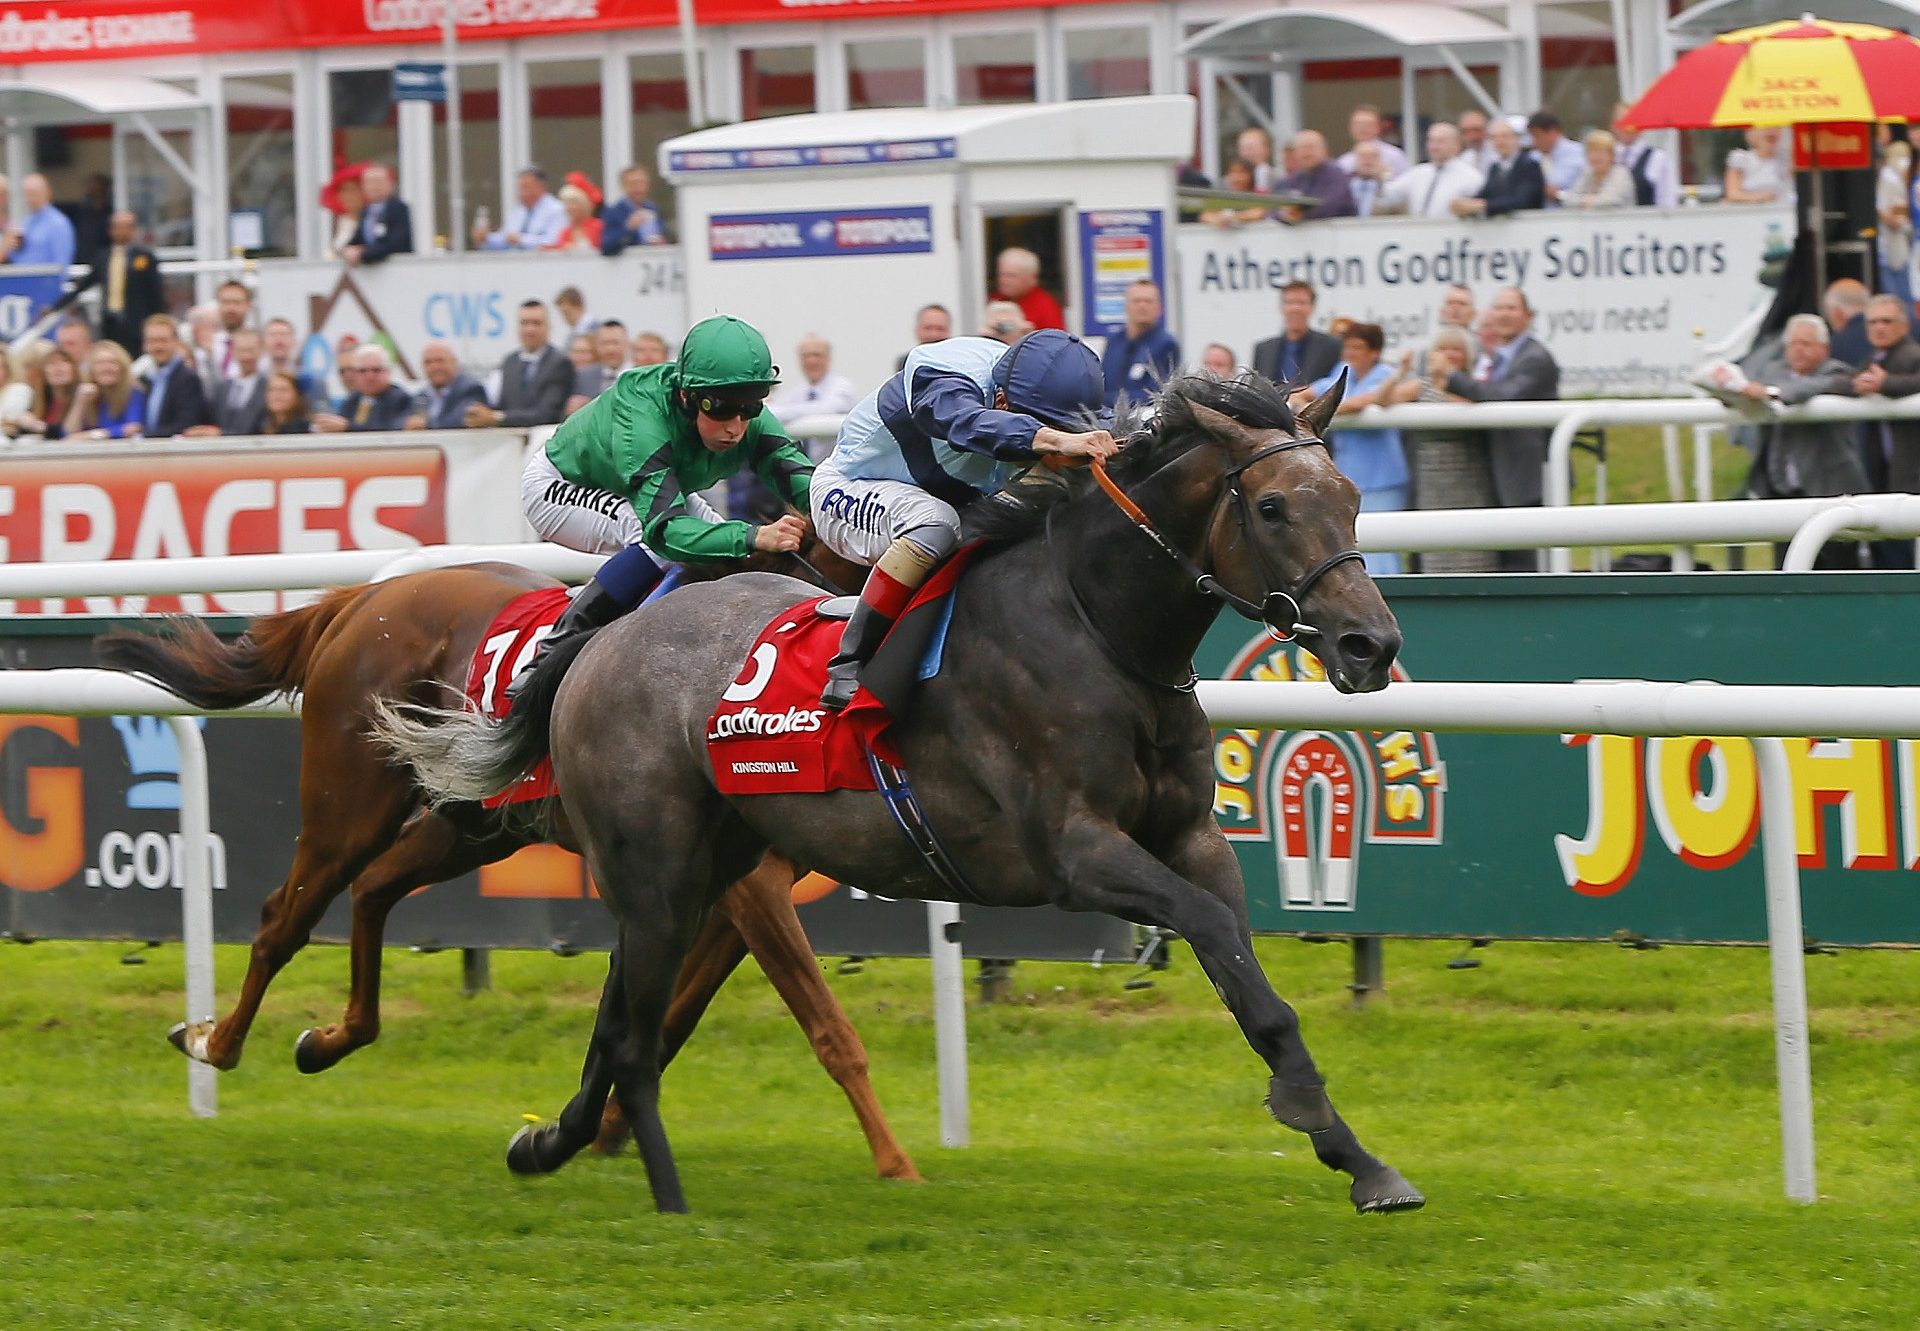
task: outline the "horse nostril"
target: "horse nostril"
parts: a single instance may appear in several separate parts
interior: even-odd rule
[[[1339,636],[1338,645],[1341,653],[1352,666],[1363,669],[1371,667],[1381,654],[1382,646],[1372,635],[1358,632],[1350,632]]]

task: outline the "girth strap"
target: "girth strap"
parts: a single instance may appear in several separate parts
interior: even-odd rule
[[[882,759],[869,748],[867,756],[876,785],[901,832],[937,880],[960,900],[979,905],[987,905],[972,888],[953,861],[925,815],[904,769]]]

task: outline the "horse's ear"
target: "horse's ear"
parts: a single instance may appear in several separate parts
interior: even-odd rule
[[[1228,442],[1241,440],[1246,434],[1245,428],[1226,414],[1198,402],[1188,400],[1186,406],[1199,426],[1208,433]]]
[[[1330,387],[1296,414],[1296,428],[1315,437],[1324,438],[1346,391],[1349,380],[1349,369],[1344,364]]]

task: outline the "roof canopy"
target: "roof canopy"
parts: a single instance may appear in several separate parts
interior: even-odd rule
[[[869,167],[896,169],[938,163],[1023,163],[1086,160],[1182,161],[1191,151],[1196,113],[1194,98],[1184,95],[1105,99],[1065,103],[996,105],[943,109],[902,108],[797,115],[718,126],[671,139],[660,146],[660,166],[669,177],[702,176],[721,171],[767,171]]]
[[[1783,0],[1701,0],[1674,17],[1668,24],[1669,31],[1678,37],[1704,40],[1721,32],[1795,18],[1810,7],[1823,19],[1846,22],[1862,22],[1912,30],[1920,26],[1920,0],[1819,0],[1819,4],[1787,3]]]
[[[0,116],[25,125],[57,124],[141,115],[157,126],[184,126],[206,107],[202,100],[167,83],[122,72],[111,73],[40,66],[17,80],[0,81]]]
[[[1505,27],[1477,13],[1417,0],[1366,0],[1362,3],[1309,5],[1264,10],[1219,22],[1187,40],[1181,49],[1183,55],[1212,58],[1360,59],[1404,56],[1418,51],[1447,49],[1463,61],[1494,60],[1510,48],[1515,38]]]

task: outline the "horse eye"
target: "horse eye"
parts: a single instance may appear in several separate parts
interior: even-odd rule
[[[1286,512],[1284,500],[1276,496],[1269,495],[1261,499],[1258,505],[1258,510],[1262,518],[1276,524],[1284,521]]]

